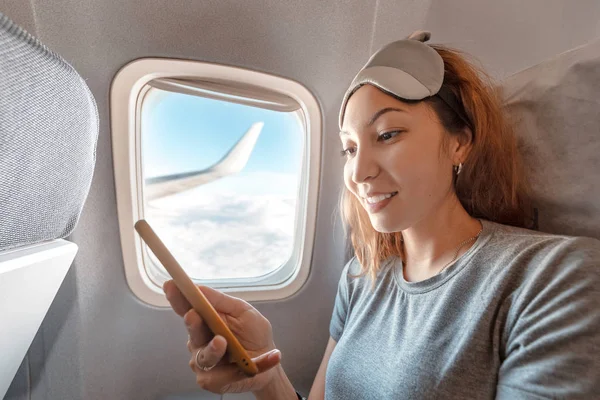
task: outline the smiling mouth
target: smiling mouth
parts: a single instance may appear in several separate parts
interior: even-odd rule
[[[375,196],[371,196],[363,199],[370,205],[374,205],[388,199],[393,197],[399,193],[397,191],[386,194],[379,195]]]

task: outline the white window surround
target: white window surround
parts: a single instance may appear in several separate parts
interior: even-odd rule
[[[112,83],[110,96],[112,148],[119,226],[126,278],[130,288],[139,299],[154,306],[169,306],[162,289],[146,271],[144,261],[148,257],[144,254],[141,240],[134,229],[135,222],[143,217],[140,128],[139,118],[141,105],[145,95],[151,87],[147,84],[154,79],[179,79],[214,82],[218,84],[229,82],[234,88],[237,83],[244,87],[263,88],[267,94],[275,92],[291,98],[298,103],[306,132],[301,181],[299,191],[298,216],[296,227],[296,245],[289,263],[294,263],[293,274],[284,281],[273,283],[273,276],[277,276],[277,271],[261,280],[247,280],[247,286],[229,285],[223,282],[207,283],[226,293],[251,301],[277,300],[291,296],[299,290],[308,278],[313,247],[316,222],[316,211],[320,170],[322,123],[321,111],[316,99],[304,86],[292,80],[242,68],[195,61],[154,58],[142,58],[129,63],[117,73]]]

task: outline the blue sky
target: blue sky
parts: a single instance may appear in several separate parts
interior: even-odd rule
[[[263,121],[264,127],[246,166],[239,174],[220,179],[187,191],[148,202],[145,208],[145,216],[176,258],[191,276],[197,279],[239,278],[260,276],[277,268],[288,260],[294,247],[295,223],[299,176],[304,144],[303,129],[294,115],[193,96],[154,90],[156,95],[148,96],[142,108],[142,146],[144,178],[205,169],[221,159],[254,122]]]
[[[251,156],[243,172],[269,171],[296,174],[302,158],[303,146],[302,130],[293,114],[273,111],[183,94],[163,92],[160,101],[150,102],[142,111],[142,140],[146,178],[174,173],[198,170],[208,167],[218,161],[255,122],[264,121],[264,126]]]

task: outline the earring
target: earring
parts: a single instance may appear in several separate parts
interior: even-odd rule
[[[459,175],[462,170],[463,165],[461,161],[458,166],[454,166],[454,168],[456,175]]]

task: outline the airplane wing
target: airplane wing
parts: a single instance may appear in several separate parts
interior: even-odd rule
[[[258,122],[253,124],[250,128],[234,146],[229,151],[223,158],[213,165],[203,170],[150,178],[145,180],[145,185],[143,191],[145,197],[148,201],[189,190],[220,178],[240,172],[245,166],[253,150],[264,124],[263,122]]]

